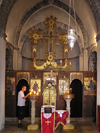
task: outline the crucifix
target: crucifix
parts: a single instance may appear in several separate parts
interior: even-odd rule
[[[33,31],[35,32],[31,32],[29,36],[29,37],[33,43],[36,43],[34,44],[38,43],[43,39],[48,40],[49,47],[47,52],[48,52],[50,53],[48,54],[53,56],[53,40],[60,40],[61,43],[66,44],[67,44],[66,38],[67,32],[68,31],[66,31],[62,33],[60,34],[62,35],[54,35],[53,30],[53,28],[56,28],[58,23],[56,20],[57,20],[57,18],[52,16],[48,17],[47,17],[45,21],[45,25],[48,29],[49,33],[47,34],[41,34],[41,32],[36,30]]]
[[[53,45],[53,40],[58,40],[62,43],[66,45],[67,45],[66,34],[67,36],[67,31],[63,32],[62,31],[60,35],[54,34],[54,28],[56,28],[58,23],[56,20],[57,20],[57,18],[52,16],[48,17],[47,17],[44,23],[45,23],[46,28],[48,29],[47,32],[42,34],[41,31],[39,31],[35,29],[33,32],[31,30],[29,37],[34,44],[36,44],[42,41],[43,40],[48,40],[47,49],[46,53],[45,51],[46,59],[49,63],[49,67],[51,64],[51,67],[53,63],[54,65],[56,54],[56,49],[54,52]],[[35,65],[37,64],[34,63],[35,68],[39,69],[38,68],[44,69],[45,64],[44,64],[40,67]],[[36,61],[35,59],[34,61]]]
[[[48,126],[50,122],[51,123],[52,122],[47,119],[48,120],[44,122],[47,123]]]

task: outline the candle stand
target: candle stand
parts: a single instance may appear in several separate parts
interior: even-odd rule
[[[71,123],[70,125],[70,103],[73,98],[74,98],[74,94],[68,94],[64,93],[63,96],[64,100],[65,98],[66,104],[66,109],[69,113],[68,118],[66,122],[66,124],[63,128],[64,130],[69,129],[74,129],[74,127]]]
[[[35,104],[36,100],[37,100],[41,97],[38,95],[31,95],[27,97],[30,99],[31,103],[31,125],[28,125],[27,129],[30,130],[35,131],[33,130],[38,130],[38,126],[39,128],[38,124],[35,124]]]

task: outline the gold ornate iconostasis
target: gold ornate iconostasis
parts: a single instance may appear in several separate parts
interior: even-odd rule
[[[54,103],[55,101],[56,109],[66,109],[65,101],[64,100],[60,94],[59,87],[59,80],[63,79],[64,82],[64,74],[69,80],[69,87],[71,83],[70,84],[71,79],[73,83],[74,79],[78,79],[83,81],[83,83],[81,82],[83,86],[82,91],[83,91],[82,96],[82,117],[94,117],[95,113],[94,114],[95,110],[96,94],[92,93],[92,89],[93,88],[89,87],[89,84],[86,83],[86,79],[87,80],[89,81],[92,76],[94,80],[92,81],[96,80],[96,72],[87,71],[81,72],[81,71],[76,72],[66,71],[59,71],[57,75],[56,76],[56,89],[51,89],[51,92],[48,91],[50,90],[46,90],[45,93],[50,94],[49,96],[47,94],[47,97],[50,97],[50,96],[53,92],[54,96],[54,97],[48,99],[51,99],[51,101],[49,101],[45,99],[44,104],[46,100],[46,102],[50,102],[50,104]],[[38,78],[39,80],[39,84],[41,84],[41,89],[40,98],[37,102],[36,100],[36,117],[40,117],[40,113],[41,107],[43,104],[43,93],[45,89],[47,89],[46,87],[48,87],[48,83],[45,87],[45,81],[44,83],[43,79],[46,79],[42,77],[45,75],[46,76],[47,78],[50,72],[50,71],[47,73],[48,72],[44,71],[26,71],[28,72],[22,71],[9,71],[11,72],[6,72],[6,84],[8,87],[8,83],[10,84],[9,86],[12,86],[12,83],[13,83],[13,86],[15,86],[15,91],[14,95],[13,93],[6,93],[5,101],[6,117],[16,117],[16,109],[17,97],[16,99],[17,92],[16,87],[18,83],[17,81],[21,78],[22,79],[27,79],[25,80],[29,81],[29,86],[31,83],[31,79],[33,79],[35,85],[35,79],[38,83]],[[7,82],[8,78],[8,76],[10,80],[11,78],[9,77],[15,78],[15,82],[8,82]],[[88,85],[88,91],[88,92],[90,91],[91,93],[86,93],[86,89],[85,86]],[[7,92],[7,89],[9,90],[10,88],[6,88],[5,91]],[[30,111],[30,107],[29,105],[29,109]],[[34,85],[31,86],[34,87]],[[66,84],[67,85],[68,81]],[[96,93],[96,88],[95,91]],[[46,75],[45,74],[47,74],[46,73],[48,74]],[[56,96],[56,100],[55,98]],[[11,103],[12,101],[12,105]],[[62,83],[63,85],[63,82]],[[57,91],[54,91],[55,90]],[[29,115],[30,117],[30,114]]]
[[[45,83],[45,85],[44,85],[45,86],[43,90],[43,105],[54,105],[55,109],[56,109],[56,95],[57,95],[55,86],[54,81],[50,81],[50,80],[49,81],[47,80],[46,82],[48,83]],[[46,84],[47,84],[47,85]],[[46,85],[46,86],[45,85]]]

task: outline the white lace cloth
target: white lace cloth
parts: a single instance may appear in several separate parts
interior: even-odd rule
[[[63,116],[61,115],[65,112],[67,111],[65,110],[57,110],[54,112],[57,112],[60,116],[61,117]]]
[[[44,105],[43,107],[42,105],[41,111],[43,114],[43,115],[46,119],[50,118],[53,112],[55,112],[54,106],[50,105]],[[51,107],[52,109],[52,113],[44,113],[44,108],[46,107]]]

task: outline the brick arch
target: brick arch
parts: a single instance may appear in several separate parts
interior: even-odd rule
[[[7,20],[10,12],[12,8],[16,2],[18,0],[3,0],[0,7],[0,35],[1,37],[4,32],[5,32]]]
[[[100,38],[100,0],[86,0],[90,7],[94,16],[96,22],[97,30],[97,35],[98,33],[97,38],[97,42]]]
[[[18,45],[18,41],[20,33],[21,30],[24,24],[31,15],[39,9],[42,9],[40,8],[45,7],[50,4],[48,0],[45,2],[43,1],[39,3],[33,7],[28,11],[27,12],[23,17],[19,25],[19,27],[18,27],[16,32],[18,33],[16,33],[15,42],[16,47]],[[84,40],[84,45],[87,45],[87,36],[86,31],[83,24],[81,20],[76,13],[76,19],[79,26],[82,32]],[[61,8],[67,12],[69,12],[69,6],[60,1],[58,1],[54,2],[56,1],[52,2],[52,5],[54,5],[60,8]],[[71,16],[74,17],[74,12],[71,8],[71,14],[72,12]]]
[[[0,7],[0,37],[5,31],[6,25],[9,14],[13,6],[16,2],[18,0],[3,0]],[[98,33],[99,35],[100,33],[100,21],[97,20],[100,20],[100,13],[99,11],[100,7],[99,0],[96,1],[96,2],[93,0],[86,0],[90,7],[94,15],[96,22]],[[51,4],[51,3],[58,6],[59,7],[63,8],[63,9],[68,11],[68,6],[60,1],[58,0],[43,0],[42,2],[38,3],[35,7],[30,9],[26,14],[29,13],[30,15],[32,9],[33,11],[33,12],[39,9],[39,6],[42,7],[45,5]],[[82,26],[80,25],[81,28],[83,32],[83,34],[86,41],[86,34],[84,33],[85,31],[83,29],[84,29],[83,26],[84,27],[82,23]],[[23,20],[26,16],[27,15],[25,15],[20,24],[20,26],[23,26],[23,22],[24,24]],[[81,24],[81,20],[80,19],[78,20],[77,18],[77,22],[79,25],[79,23]],[[97,39],[99,39],[98,36]]]

